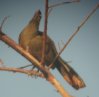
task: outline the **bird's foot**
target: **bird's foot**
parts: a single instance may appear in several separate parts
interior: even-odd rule
[[[29,76],[37,78],[38,77],[39,69],[37,69],[36,71],[35,69],[35,74],[29,72],[28,76],[29,74]],[[31,69],[32,72],[36,67],[34,65]]]

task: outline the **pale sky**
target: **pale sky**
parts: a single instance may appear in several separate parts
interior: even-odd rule
[[[79,32],[68,46],[61,55],[61,57],[69,63],[79,74],[82,77],[86,84],[86,88],[81,89],[78,91],[75,90],[66,82],[64,80],[61,76],[56,69],[51,71],[69,93],[70,94],[75,97],[99,97],[99,67],[99,9],[98,9],[80,30]],[[58,43],[60,43],[61,48],[63,47],[63,43],[62,42],[65,44],[71,34],[73,33],[84,18],[99,1],[99,0],[81,0],[81,2],[79,3],[74,3],[56,7],[52,10],[49,16],[48,25],[48,34],[54,41],[57,48],[58,50]],[[35,77],[32,78],[24,74],[7,72],[0,71],[0,97],[61,97],[61,95],[60,94],[56,92],[55,88],[48,82],[44,79],[40,78],[36,78],[35,80]],[[1,23],[5,16],[10,16],[3,26],[3,32],[5,33],[14,40],[18,43],[18,37],[23,28],[28,24],[29,20],[33,17],[34,13],[37,9],[40,9],[42,13],[42,18],[40,26],[40,30],[42,30],[43,32],[44,26],[43,28],[44,22],[44,0],[8,0],[10,1],[4,0],[0,0],[0,23]],[[30,64],[28,61],[15,51],[11,48],[1,41],[0,42],[0,58],[3,62],[5,66],[18,67]],[[54,2],[61,2],[58,0],[49,0],[50,4]],[[66,0],[60,0],[64,1]]]

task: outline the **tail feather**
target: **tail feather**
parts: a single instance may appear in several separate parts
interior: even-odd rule
[[[56,67],[66,81],[73,87],[78,90],[79,89],[85,87],[85,84],[81,77],[76,73],[72,67],[71,67],[65,62],[60,58],[56,61]]]

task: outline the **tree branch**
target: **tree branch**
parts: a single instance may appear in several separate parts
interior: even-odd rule
[[[76,30],[71,36],[66,43],[59,53],[57,55],[52,63],[49,67],[49,68],[53,67],[54,63],[56,60],[64,50],[72,40],[77,33],[78,33],[80,29],[87,21],[92,15],[99,7],[99,4],[97,4],[91,11],[85,18],[81,23]]]
[[[45,61],[45,57],[46,53],[45,55],[46,51],[46,41],[47,37],[46,39],[47,35],[47,28],[48,16],[48,0],[45,0],[45,16],[44,29],[43,39],[43,43],[42,46],[43,44],[42,57],[42,64],[46,62],[43,61]]]
[[[49,8],[57,7],[58,6],[70,3],[80,2],[80,0],[73,0],[69,1],[66,1],[54,4],[50,5]]]
[[[14,72],[23,73],[29,75],[36,75],[42,78],[45,78],[43,74],[44,73],[40,73],[35,70],[29,70],[16,68],[14,67],[15,68],[11,67],[13,68],[9,67],[0,67],[0,71],[5,71]]]
[[[0,29],[1,31],[3,26],[3,25],[6,20],[7,20],[9,16],[8,16],[4,18],[1,24]]]
[[[68,45],[74,37],[79,31],[80,29],[87,21],[92,15],[92,13],[93,15],[95,11],[99,8],[99,4],[98,3],[95,7],[95,8],[92,9],[92,10],[85,18],[78,27],[74,33],[73,33],[64,46],[61,51],[60,50],[58,57]]]
[[[43,67],[37,59],[34,58],[36,57],[34,57],[28,53],[28,52],[23,49],[17,44],[16,43],[15,41],[14,41],[0,30],[0,40],[1,40],[11,47],[23,56],[33,64],[39,69],[40,69],[40,70],[44,75],[45,78],[56,88],[63,97],[71,97],[60,84],[55,78],[48,70]],[[8,69],[9,72],[11,69],[6,68],[5,68],[7,72],[7,69]],[[19,72],[22,72],[21,69],[17,69],[21,71]],[[3,66],[2,69],[4,69]]]

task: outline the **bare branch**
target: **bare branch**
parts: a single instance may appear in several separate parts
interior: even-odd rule
[[[58,57],[60,55],[67,46],[71,41],[78,32],[83,25],[84,25],[94,12],[98,9],[99,5],[98,3],[93,10],[88,14],[78,27],[77,29],[71,36],[68,40],[66,44],[64,46],[62,50],[60,51]]]
[[[8,16],[4,18],[1,24],[0,29],[1,31],[3,26],[3,25],[8,18],[10,16]]]
[[[38,70],[31,70],[19,68],[11,67],[0,67],[0,71],[5,71],[12,72],[17,73],[15,72],[20,73],[27,74],[29,76],[34,77],[32,76],[37,76],[43,78],[45,78],[44,74],[39,72],[36,71]]]
[[[92,15],[99,7],[99,5],[98,3],[95,7],[95,8],[92,9],[92,10],[85,18],[81,23],[76,30],[71,36],[66,43],[59,53],[58,53],[56,57],[52,63],[49,67],[50,69],[54,64],[54,63],[56,60],[64,50],[68,45],[74,37],[79,31],[80,29],[87,21]]]
[[[59,42],[58,41],[58,46],[59,52],[61,49],[61,47]]]
[[[41,65],[41,63],[26,51],[19,46],[19,45],[14,42],[16,41],[14,41],[6,35],[1,31],[0,32],[0,39],[15,50],[23,56],[38,68],[39,68],[42,73],[43,73],[45,78],[56,88],[63,97],[72,97],[68,94],[69,93],[65,91],[65,90],[61,85],[55,78],[48,70],[44,68],[45,67]],[[0,70],[2,70],[1,68]]]
[[[47,74],[47,72],[44,70],[43,66],[41,66],[40,62],[37,59],[35,59],[36,58],[29,54],[30,54],[18,45],[18,44],[16,44],[16,42],[9,37],[7,35],[0,31],[0,39],[8,45],[17,51],[18,53],[20,53],[22,56],[25,56],[26,59],[28,59],[29,61],[32,62],[32,64],[34,64],[35,66],[38,67],[43,73]],[[42,68],[42,69],[41,68]],[[44,71],[43,70],[44,70]]]
[[[70,3],[80,2],[80,0],[72,0],[70,1],[66,1],[55,4],[50,5],[49,8],[58,7],[56,6],[64,5]]]
[[[28,65],[27,65],[19,67],[20,69],[25,68],[32,66],[34,65],[30,64]]]
[[[47,33],[47,28],[48,16],[48,0],[45,0],[45,16],[44,29],[43,39],[43,43],[42,46],[43,44],[42,57],[42,62],[41,63],[43,64],[45,60],[45,57],[46,53],[45,55],[46,51],[46,45]]]
[[[71,3],[80,2],[80,0],[70,0],[72,1],[68,1],[57,3],[58,4],[53,4],[48,7],[49,9],[48,16],[50,14],[54,7],[55,7],[67,4]]]
[[[54,8],[50,8],[48,12],[48,16],[49,16],[51,12],[53,9]]]
[[[35,70],[29,70],[17,68],[13,67],[15,68],[11,67],[0,67],[0,71],[6,71],[15,72],[22,73],[33,76],[34,75],[38,76],[42,78],[45,78],[43,74],[44,73],[40,73]]]

